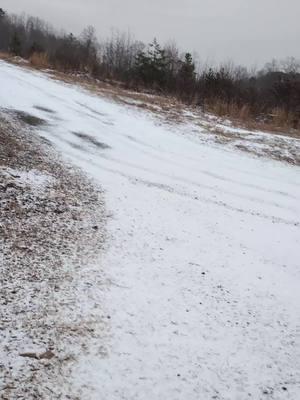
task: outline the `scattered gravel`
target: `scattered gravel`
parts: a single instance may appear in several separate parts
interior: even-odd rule
[[[107,330],[99,305],[102,299],[92,302],[90,297],[101,296],[94,288],[102,285],[105,280],[99,259],[105,243],[105,221],[103,193],[78,171],[65,165],[49,144],[36,136],[32,127],[32,118],[28,115],[13,112],[1,111],[0,116],[0,226],[1,233],[0,246],[1,287],[0,300],[1,319],[0,330],[1,349],[0,357],[0,399],[80,398],[80,393],[73,393],[72,387],[68,386],[68,380],[79,354],[88,351],[87,341],[99,339]]]

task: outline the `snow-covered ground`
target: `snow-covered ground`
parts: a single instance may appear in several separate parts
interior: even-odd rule
[[[160,123],[145,112],[98,97],[78,87],[55,82],[40,73],[35,73],[0,62],[0,107],[23,111],[48,122],[38,128],[40,135],[46,138],[70,161],[81,168],[105,190],[106,206],[109,213],[107,249],[101,261],[101,268],[106,272],[107,282],[102,310],[107,319],[110,334],[97,344],[103,350],[95,356],[82,354],[72,377],[66,377],[82,395],[82,399],[100,400],[135,399],[199,400],[300,399],[300,167],[257,157],[205,141],[200,133],[186,134],[191,125],[174,127]]]

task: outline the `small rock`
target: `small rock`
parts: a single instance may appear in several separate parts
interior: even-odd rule
[[[49,350],[45,352],[41,354],[40,354],[38,358],[41,359],[45,359],[49,360],[53,358],[54,356],[55,358],[55,354],[50,350]]]
[[[53,212],[57,214],[63,214],[64,212],[64,210],[60,209],[55,209]]]
[[[4,190],[6,193],[7,189],[18,189],[18,187],[15,183],[11,182],[10,182],[4,186]]]
[[[47,351],[38,355],[37,353],[32,352],[28,352],[20,353],[19,356],[24,357],[31,358],[39,360],[40,359],[46,359],[50,360],[51,359],[55,356],[53,352],[49,350],[47,350]]]
[[[24,357],[30,358],[39,359],[39,357],[36,353],[30,352],[23,352],[25,353],[20,353],[19,356]]]

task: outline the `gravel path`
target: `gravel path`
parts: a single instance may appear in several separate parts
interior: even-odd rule
[[[101,309],[101,293],[93,288],[101,286],[105,280],[100,261],[105,239],[105,218],[102,192],[94,188],[88,179],[77,170],[63,164],[51,146],[35,134],[33,125],[43,124],[42,120],[33,120],[24,114],[1,111],[0,116],[0,179],[1,205],[0,212],[1,244],[0,343],[0,399],[41,399],[80,398],[80,390],[74,391],[67,381],[81,353],[88,354],[86,343],[108,333]],[[93,350],[96,354],[102,351],[97,345]]]

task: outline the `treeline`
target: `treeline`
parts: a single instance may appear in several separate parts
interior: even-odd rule
[[[149,46],[136,40],[129,34],[112,33],[110,38],[101,42],[97,39],[94,28],[88,26],[78,38],[72,34],[58,33],[46,23],[38,18],[12,15],[6,13],[0,8],[0,51],[5,52],[28,59],[34,64],[44,67],[50,67],[67,72],[85,72],[96,78],[121,81],[127,87],[139,90],[148,90],[174,96],[187,103],[193,104],[221,115],[226,115],[243,119],[254,119],[286,126],[296,129],[300,128],[300,64],[293,57],[280,62],[273,61],[267,64],[263,70],[250,72],[248,69],[228,63],[217,67],[207,66],[201,68],[197,67],[190,53],[181,54],[175,44],[162,46],[155,39]]]

